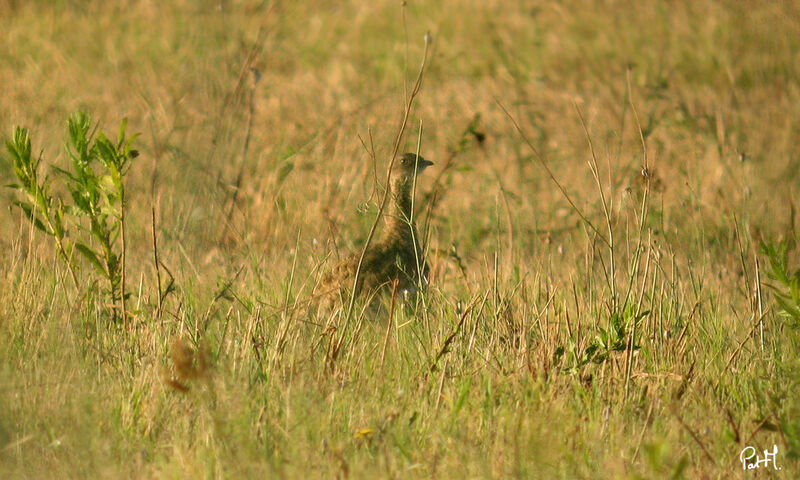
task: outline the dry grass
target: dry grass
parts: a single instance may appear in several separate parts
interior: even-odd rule
[[[11,208],[0,219],[0,478],[168,478],[311,477],[744,478],[738,458],[743,446],[779,447],[777,478],[797,476],[800,445],[796,332],[780,317],[767,289],[759,240],[795,239],[800,119],[800,10],[790,2],[559,2],[512,6],[510,2],[355,2],[322,8],[310,2],[108,2],[0,2],[0,86],[0,132],[7,137],[15,124],[28,126],[47,163],[60,166],[67,114],[83,108],[110,129],[126,116],[141,153],[128,178],[128,309],[135,312],[131,332],[111,324],[89,269],[78,272],[84,284],[77,294],[53,248]],[[418,221],[431,269],[431,284],[418,307],[392,308],[392,323],[363,314],[357,301],[352,318],[316,318],[308,307],[314,285],[337,256],[361,247],[378,210],[385,172],[430,29],[435,40],[401,151],[414,150],[419,120],[423,120],[422,154],[437,164],[417,185],[424,204]],[[152,208],[160,260],[161,288],[153,261]],[[3,151],[0,173],[8,184],[12,175]],[[172,274],[176,288],[158,301]]]

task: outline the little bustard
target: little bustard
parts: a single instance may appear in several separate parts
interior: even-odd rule
[[[396,288],[398,293],[413,294],[419,285],[427,281],[428,268],[424,258],[413,214],[413,192],[416,176],[434,163],[412,153],[405,153],[398,160],[390,182],[389,205],[385,217],[385,224],[381,237],[368,248],[363,257],[355,295],[365,294],[370,295],[383,288],[389,289]],[[352,290],[361,255],[360,251],[348,256],[323,277],[322,284],[327,292],[341,293]]]

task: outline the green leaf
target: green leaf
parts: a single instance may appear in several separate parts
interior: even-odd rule
[[[81,217],[86,215],[86,212],[77,207],[73,205],[65,205],[64,208],[64,213],[65,213],[74,217]]]
[[[32,222],[36,228],[49,235],[53,235],[53,234],[34,213],[31,205],[18,201],[14,201],[12,204],[20,208],[28,219],[28,220]]]
[[[126,116],[121,122],[118,137],[118,149],[122,147],[124,143],[125,139],[125,133],[127,125],[128,120]]]
[[[7,148],[11,154],[21,161],[29,160],[31,155],[31,143],[28,129],[23,127],[17,126],[14,131],[12,142],[6,142]]]
[[[134,154],[133,157],[134,159],[137,155],[138,157],[138,152],[130,149],[131,144],[142,134],[138,133],[135,134],[128,138],[124,145],[124,150],[129,153]]]
[[[100,212],[103,216],[108,217],[114,217],[116,218],[119,214],[118,210],[111,205],[104,205],[100,207]]]
[[[117,167],[117,151],[113,144],[101,133],[96,142],[94,148],[101,161],[106,168],[110,170]]]
[[[113,192],[116,190],[113,172],[111,174],[103,175],[98,179],[98,183],[102,189],[108,192]]]
[[[91,136],[88,134],[91,127],[91,119],[83,112],[79,111],[72,114],[68,121],[69,138],[72,146],[74,149],[74,153],[68,148],[76,164],[86,163],[90,160],[89,151],[89,145],[91,142]]]
[[[75,242],[75,247],[99,272],[105,276],[106,272],[96,253],[91,249],[84,244]]]
[[[55,166],[50,167],[58,173],[65,176],[71,180],[77,182],[78,180],[72,173],[68,171]]]
[[[85,192],[75,189],[70,189],[70,193],[76,208],[71,207],[68,209],[73,211],[69,212],[74,215],[76,214],[74,210],[79,210],[84,214],[88,214],[92,211],[90,206]]]
[[[39,210],[44,213],[48,211],[49,201],[42,190],[36,190],[34,197],[35,203]]]

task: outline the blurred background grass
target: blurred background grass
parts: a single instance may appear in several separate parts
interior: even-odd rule
[[[128,177],[129,289],[137,312],[134,336],[109,325],[90,283],[77,295],[68,288],[52,247],[10,207],[0,218],[3,270],[0,319],[0,470],[8,477],[187,477],[294,476],[656,478],[660,476],[726,478],[739,473],[738,455],[744,445],[779,446],[783,470],[797,471],[787,452],[800,431],[786,432],[799,407],[789,396],[798,343],[773,309],[764,316],[765,340],[750,334],[764,275],[758,241],[795,240],[800,128],[800,8],[795,2],[540,2],[460,1],[315,4],[311,2],[139,1],[125,3],[81,1],[0,1],[0,131],[6,139],[15,125],[27,125],[47,165],[64,166],[65,119],[76,109],[87,111],[109,132],[126,116],[141,153]],[[412,111],[410,131],[423,122],[422,154],[437,163],[419,182],[424,194],[441,173],[440,200],[425,221],[431,269],[430,309],[424,314],[401,313],[385,363],[377,363],[386,323],[368,322],[334,373],[327,372],[318,346],[329,338],[303,306],[326,257],[361,246],[376,211],[375,184],[382,181],[408,92],[420,65],[426,30],[435,37],[421,93]],[[175,332],[188,332],[192,348],[208,345],[213,366],[211,376],[184,395],[163,384]],[[644,312],[639,349],[592,360],[589,347],[608,327],[629,283],[633,292],[628,314]],[[591,136],[615,241],[616,282],[609,282],[610,253],[549,178],[500,106],[508,109],[583,214],[607,234],[602,200],[589,166]],[[150,211],[155,208],[160,255],[177,285],[158,316]],[[441,365],[428,369],[462,314],[469,318]],[[644,229],[638,231],[644,191],[642,138],[648,153],[649,201]],[[484,141],[464,133],[477,114]],[[11,167],[3,160],[0,173],[11,183]],[[414,149],[417,134],[407,135],[403,148]],[[375,145],[376,165],[364,145]]]

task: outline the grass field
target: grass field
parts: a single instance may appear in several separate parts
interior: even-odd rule
[[[54,196],[71,203],[65,186],[67,118],[83,110],[113,139],[124,117],[138,153],[125,177],[125,323],[99,272],[73,250],[69,254],[76,282],[56,245],[14,206],[18,191],[3,189],[0,227],[0,478],[800,478],[800,331],[797,204],[800,168],[800,8],[796,2],[473,1],[345,2],[0,0],[0,138],[10,141],[15,125],[26,126]],[[431,269],[429,286],[417,302],[375,312],[356,303],[352,315],[315,311],[315,284],[337,258],[363,246],[377,212],[405,109],[410,113],[398,150],[420,152],[436,164],[419,177],[420,228]],[[748,445],[760,452],[778,446],[774,464],[744,471],[739,454]],[[776,269],[761,245],[786,245],[786,279]],[[67,223],[66,243],[83,239],[86,216]],[[0,150],[0,181],[14,184],[11,155]],[[418,96],[410,96],[425,57]]]

